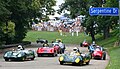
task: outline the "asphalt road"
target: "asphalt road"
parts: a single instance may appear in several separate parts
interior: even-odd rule
[[[2,59],[2,55],[1,53],[0,64],[0,69],[105,69],[106,65],[107,66],[109,59],[108,55],[107,54],[107,59],[105,60],[97,60],[91,59],[90,64],[89,65],[77,66],[69,65],[71,64],[61,65],[59,63],[58,58],[60,55],[60,54],[56,57],[38,57],[36,56],[35,60],[31,61],[15,61],[5,62],[3,58]],[[36,51],[39,45],[40,44],[32,44],[33,47],[32,48],[30,47],[25,48],[27,49],[31,49],[35,51]],[[66,47],[66,51],[71,51],[73,47],[77,46],[79,45],[67,45]],[[84,52],[82,53],[87,53],[88,49],[87,51],[87,48],[83,47],[79,47],[80,49],[80,51]]]

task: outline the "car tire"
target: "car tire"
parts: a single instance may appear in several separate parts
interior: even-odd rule
[[[55,51],[52,55],[54,58],[56,55]]]
[[[103,58],[103,60],[106,60],[106,53],[104,53]]]
[[[10,60],[6,58],[5,61],[9,61]]]
[[[72,65],[76,65],[76,63],[72,63]],[[78,63],[78,65],[79,65],[79,64]]]
[[[58,56],[57,51],[55,55],[56,56]]]
[[[90,59],[87,63],[86,61],[86,65],[89,65]]]
[[[34,60],[34,58],[31,58],[31,60]]]
[[[82,45],[84,44],[80,43],[80,47],[82,47]]]
[[[38,58],[39,57],[43,56],[41,54],[37,54]]]
[[[60,53],[60,47],[57,52],[58,52],[59,55]]]
[[[23,56],[22,61],[25,61],[25,57],[24,58]]]
[[[60,65],[63,65],[65,63],[61,62],[60,61]]]
[[[60,54],[62,54],[62,49],[60,49]]]
[[[78,63],[81,67],[83,65],[83,61],[81,61]]]
[[[39,43],[37,40],[36,43]]]

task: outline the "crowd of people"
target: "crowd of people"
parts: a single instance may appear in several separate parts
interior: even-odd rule
[[[54,31],[58,31],[61,36],[65,36],[66,34],[64,33],[68,32],[71,33],[71,36],[74,36],[76,32],[76,37],[77,35],[78,37],[80,32],[84,32],[84,30],[85,28],[81,26],[81,24],[80,19],[77,19],[76,21],[71,24],[65,24],[64,21],[54,22],[56,21],[48,22],[50,21],[46,22],[42,22],[37,24],[33,22],[32,27],[33,30],[40,31],[52,31],[50,32]]]

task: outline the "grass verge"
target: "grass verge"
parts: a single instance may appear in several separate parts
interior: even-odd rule
[[[120,53],[119,55],[120,51],[120,47],[116,47],[116,48],[109,51],[110,59],[108,66],[107,65],[106,69],[119,69],[120,67]]]

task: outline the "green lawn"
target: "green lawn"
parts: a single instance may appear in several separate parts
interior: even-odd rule
[[[114,49],[110,51],[109,50],[110,58],[109,64],[106,69],[120,69],[120,53],[119,55],[120,51],[120,47],[119,47],[115,49]]]
[[[52,40],[59,39],[57,38],[64,40],[62,41],[66,44],[80,44],[81,41],[82,43],[84,39],[85,39],[90,42],[91,42],[91,37],[87,36],[86,36],[82,33],[79,34],[79,36],[71,36],[71,34],[70,33],[66,33],[67,36],[60,36],[58,32],[49,32],[41,31],[43,32],[37,31],[29,31],[27,34],[26,39],[25,37],[24,41],[29,41],[34,42],[38,39],[37,38],[47,39],[50,43]],[[119,51],[120,53],[120,47],[116,46],[118,47],[114,47],[114,44],[117,38],[114,33],[112,33],[110,38],[106,39],[103,39],[101,35],[94,36],[96,37],[96,42],[97,44],[102,46],[106,48],[107,48],[107,50],[110,56],[110,61],[107,67],[105,68],[108,69],[119,69],[120,65],[119,66],[120,62],[120,56]]]
[[[58,39],[62,39],[64,43],[69,44],[80,44],[78,43],[83,42],[84,39],[88,40],[86,41],[91,41],[90,37],[88,36],[86,36],[82,33],[79,34],[79,36],[71,36],[71,34],[70,33],[66,33],[66,36],[60,36],[58,32],[49,32],[41,31],[43,32],[37,31],[29,31],[27,34],[26,39],[25,37],[24,41],[30,41],[34,42],[38,39],[36,38],[46,39],[50,42],[53,40]]]

